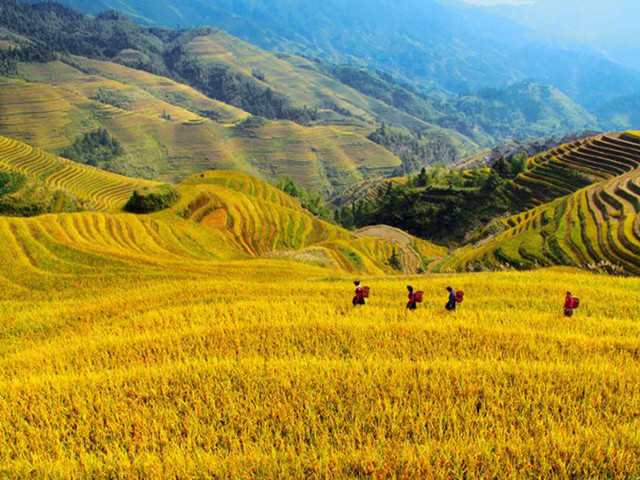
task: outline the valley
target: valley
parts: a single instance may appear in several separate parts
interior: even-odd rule
[[[633,106],[640,87],[638,72],[578,46],[536,37],[532,31],[458,0],[385,2],[272,0],[227,2],[106,0],[48,2],[0,0],[0,411],[0,478],[635,478],[640,476],[640,417],[638,296],[640,289],[640,135]],[[406,301],[420,297],[414,311]]]

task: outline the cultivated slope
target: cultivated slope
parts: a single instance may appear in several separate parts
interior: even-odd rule
[[[180,185],[184,200],[173,210],[183,219],[219,230],[224,233],[230,245],[245,253],[252,255],[280,255],[297,257],[301,250],[307,253],[307,259],[316,263],[339,267],[346,270],[389,271],[388,262],[395,248],[401,258],[406,272],[414,272],[433,259],[441,257],[446,253],[445,249],[400,232],[396,236],[369,234],[354,234],[313,217],[300,207],[299,202],[271,186],[248,175],[236,172],[206,172],[191,177]]]
[[[526,172],[518,176],[515,183],[530,193],[529,206],[532,207],[543,204],[573,192],[588,185],[612,178],[637,168],[640,161],[640,138],[630,133],[610,133],[568,143],[532,158]]]
[[[145,186],[154,186],[154,182],[132,179],[86,166],[52,155],[23,143],[4,137],[0,137],[0,171],[15,172],[42,180],[49,188],[64,190],[82,202],[85,208],[100,211],[120,211],[123,207],[135,189]]]
[[[111,62],[93,60],[72,55],[71,59],[75,67],[59,61],[46,63],[21,63],[20,70],[25,78],[32,82],[37,82],[60,87],[88,98],[95,98],[101,93],[108,98],[108,93],[116,91],[123,100],[123,108],[129,111],[149,116],[155,119],[160,118],[163,113],[178,122],[203,120],[203,112],[223,123],[236,123],[250,116],[247,112],[208,97],[190,87],[167,78]]]
[[[299,107],[305,106],[325,110],[325,115],[335,116],[335,112],[327,110],[336,106],[347,111],[352,115],[370,121],[379,120],[417,130],[437,127],[369,96],[365,95],[333,78],[322,73],[314,62],[294,55],[277,55],[244,42],[221,30],[207,29],[206,34],[195,36],[183,46],[184,52],[189,56],[201,61],[204,65],[223,66],[235,72],[251,77],[254,72],[261,72],[265,80],[259,80],[262,84],[286,95]]]
[[[41,262],[53,265],[65,262],[64,258],[84,258],[102,254],[119,260],[125,258],[134,262],[157,262],[159,257],[177,262],[232,258],[249,258],[267,255],[296,259],[344,270],[381,273],[391,271],[388,262],[395,247],[403,262],[405,271],[414,271],[435,258],[443,256],[445,251],[426,242],[406,236],[401,243],[392,238],[375,237],[355,238],[350,232],[315,218],[301,207],[298,201],[257,179],[239,172],[207,172],[193,176],[177,186],[181,199],[172,209],[152,215],[85,213],[52,215],[26,219],[5,219],[3,225],[6,238],[13,237],[12,245],[16,252],[23,251],[22,259],[41,269]],[[154,184],[108,173],[53,156],[24,144],[0,137],[0,170],[20,173],[28,177],[39,178],[50,188],[62,190],[74,196],[88,209],[104,212],[120,212],[135,188]],[[7,255],[6,266],[18,260],[21,256]],[[83,265],[92,263],[87,258],[78,262]],[[61,267],[51,267],[52,271],[64,271]],[[66,251],[62,258],[55,252]]]
[[[270,180],[287,175],[299,184],[327,194],[364,179],[388,174],[401,164],[398,158],[360,133],[337,126],[304,127],[291,122],[257,122],[254,126],[236,123],[248,117],[247,113],[208,98],[188,87],[167,79],[107,62],[100,62],[74,57],[77,69],[61,62],[38,64],[20,64],[21,71],[29,81],[0,78],[0,107],[3,111],[0,133],[54,153],[69,145],[81,134],[104,127],[122,144],[125,154],[112,160],[110,168],[122,174],[165,181],[179,181],[196,172],[211,169],[239,170]]]
[[[640,274],[640,155],[640,139],[635,132],[595,138],[583,144],[559,151],[548,160],[533,170],[534,174],[526,173],[523,180],[545,194],[552,195],[577,187],[570,176],[558,173],[559,169],[575,168],[572,172],[582,172],[586,181],[600,177],[606,179],[506,220],[507,231],[499,235],[458,251],[435,268],[439,271],[470,270],[489,268],[532,268],[551,265],[569,265],[596,270],[635,275]]]

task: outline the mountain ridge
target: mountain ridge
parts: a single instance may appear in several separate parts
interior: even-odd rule
[[[201,3],[188,0],[172,0],[164,13],[150,2],[131,0],[123,3],[106,0],[87,2],[65,0],[68,4],[95,14],[108,8],[123,9],[130,13],[144,11],[143,17],[155,24],[175,26],[177,12],[182,12],[181,24],[189,26],[208,24],[220,27],[239,37],[268,49],[286,51],[325,58],[332,63],[353,63],[390,70],[419,83],[426,90],[443,88],[456,93],[465,93],[487,87],[503,87],[515,81],[530,79],[543,83],[551,83],[590,109],[615,98],[633,92],[640,78],[635,70],[625,68],[601,56],[594,50],[579,50],[580,45],[572,45],[568,51],[558,47],[558,41],[542,40],[531,30],[510,20],[493,15],[477,7],[456,3],[444,4],[432,0],[428,2],[414,0],[397,3],[391,3],[380,0],[364,3],[335,0],[317,6],[294,0],[271,0],[258,4],[250,1]],[[582,82],[573,82],[577,76]]]

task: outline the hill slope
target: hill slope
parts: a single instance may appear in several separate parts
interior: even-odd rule
[[[79,256],[101,252],[140,261],[150,261],[159,255],[185,262],[194,259],[246,258],[267,255],[281,255],[285,258],[298,258],[349,271],[383,272],[392,270],[388,262],[395,248],[407,271],[415,271],[429,261],[442,256],[445,250],[418,239],[409,237],[398,240],[380,235],[355,237],[345,230],[317,219],[301,208],[299,202],[261,181],[240,172],[208,172],[192,176],[177,187],[181,200],[169,210],[155,214],[138,216],[126,214],[111,215],[82,213],[24,219],[6,219],[7,232],[21,231],[24,235],[18,242],[31,261],[37,263],[39,249],[30,244],[41,244],[37,230],[50,232],[46,248],[63,249],[70,255],[77,250]],[[42,179],[48,187],[72,194],[88,209],[119,213],[135,189],[154,184],[115,175],[52,156],[24,144],[0,137],[0,171],[17,172]],[[62,261],[50,257],[47,261]]]
[[[365,178],[388,174],[400,165],[400,159],[360,134],[341,127],[324,126],[306,127],[290,122],[238,122],[249,117],[247,113],[208,98],[188,87],[168,79],[108,62],[101,62],[75,57],[73,62],[78,68],[59,62],[20,65],[20,69],[29,81],[1,78],[0,101],[0,134],[26,142],[55,153],[59,152],[84,134],[100,128],[108,130],[122,145],[124,154],[112,160],[108,166],[110,170],[128,175],[167,181],[178,181],[198,171],[210,169],[232,169],[246,172],[272,180],[287,174],[299,184],[327,194]]]
[[[640,157],[640,145],[636,135],[628,133],[611,133],[574,141],[530,159],[527,171],[515,178],[515,185],[527,191],[529,207],[540,205],[566,195],[588,185],[612,178],[637,168]]]
[[[15,141],[5,137],[0,137],[0,170],[7,172],[16,172],[26,176],[40,179],[48,187],[65,191],[81,201],[86,208],[99,211],[121,211],[134,190],[145,186],[149,187],[155,185],[155,182],[136,180],[75,163],[69,160],[57,157],[23,143]]]
[[[334,63],[358,63],[394,72],[419,83],[426,89],[446,89],[460,94],[486,87],[504,87],[514,81],[529,79],[555,86],[590,109],[621,95],[636,92],[638,76],[634,70],[615,64],[597,52],[578,45],[562,48],[555,39],[546,39],[517,23],[493,16],[468,3],[409,0],[393,4],[382,0],[326,1],[321,3],[284,0],[217,2],[202,2],[198,0],[171,0],[160,6],[148,0],[62,0],[68,5],[95,14],[109,8],[120,10],[142,22],[173,27],[177,24],[191,26],[210,25],[222,28],[242,39],[270,50],[300,52],[325,58]]]
[[[466,87],[462,100],[444,94],[432,95],[418,90],[383,72],[369,72],[363,69],[333,68],[290,54],[275,54],[244,42],[226,33],[210,28],[187,31],[142,28],[120,14],[110,12],[93,19],[57,5],[46,3],[31,7],[7,0],[0,10],[0,25],[29,38],[32,42],[45,44],[53,51],[118,62],[166,76],[196,88],[210,97],[263,117],[291,120],[304,124],[316,122],[356,126],[365,135],[375,129],[370,122],[382,122],[421,131],[438,143],[453,150],[473,148],[475,144],[494,145],[507,136],[551,135],[563,131],[597,127],[593,119],[578,105],[552,88],[544,85],[524,88],[518,84],[500,91],[500,100],[486,99],[483,92],[469,94]],[[42,52],[32,45],[29,58],[42,58]],[[518,77],[510,77],[510,84]],[[503,121],[506,114],[510,122]]]
[[[504,221],[509,228],[503,233],[460,250],[437,266],[436,271],[471,270],[487,268],[534,268],[551,265],[568,265],[620,274],[640,275],[640,143],[637,134],[628,133],[620,136],[597,138],[580,147],[569,149],[554,168],[571,168],[583,173],[588,181],[599,177],[603,180]],[[546,174],[525,174],[521,181],[532,182],[542,187],[541,191],[550,195],[562,193],[580,186],[573,177],[554,173],[554,169],[543,168]]]

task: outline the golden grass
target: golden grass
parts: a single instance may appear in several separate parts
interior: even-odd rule
[[[165,256],[120,258],[96,252],[93,258],[68,256],[71,271],[48,271],[13,261],[2,241],[0,312],[3,333],[0,349],[0,403],[3,413],[0,431],[0,473],[11,476],[134,476],[179,477],[213,475],[238,478],[331,477],[628,477],[640,474],[639,385],[637,304],[640,280],[595,276],[567,269],[522,273],[363,279],[374,292],[366,308],[351,309],[352,279],[334,270],[278,260],[179,262]],[[450,284],[467,292],[467,298],[455,315],[443,312],[444,287]],[[411,315],[404,310],[405,285],[409,283],[426,292],[426,303]],[[584,302],[571,322],[562,318],[563,293],[570,287]]]
[[[225,170],[238,170],[275,181],[281,176],[287,175],[303,186],[325,193],[333,192],[364,179],[386,175],[400,164],[400,160],[388,151],[366,138],[364,133],[357,133],[330,126],[305,127],[289,122],[273,122],[248,132],[229,124],[222,124],[203,119],[197,112],[205,110],[220,111],[224,122],[235,122],[246,117],[246,113],[210,99],[190,88],[167,79],[106,62],[99,62],[76,57],[75,61],[101,74],[87,74],[60,62],[21,65],[22,73],[33,82],[18,80],[1,80],[0,103],[3,113],[0,134],[52,152],[71,143],[81,134],[101,127],[105,128],[121,142],[126,154],[114,163],[113,168],[126,175],[172,182],[181,180],[196,172],[210,169]],[[127,110],[90,100],[100,89],[119,92],[128,98]]]
[[[63,158],[57,157],[23,143],[4,137],[0,137],[0,171],[17,172],[26,176],[40,179],[49,187],[66,191],[82,202],[86,209],[102,211],[118,211],[122,209],[135,189],[145,185],[152,185],[156,183],[132,179],[79,164]]]

